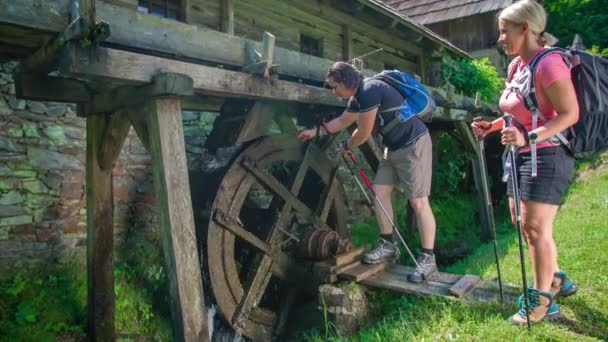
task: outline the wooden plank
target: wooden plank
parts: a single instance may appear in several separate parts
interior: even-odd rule
[[[75,80],[37,74],[17,73],[15,77],[15,87],[17,98],[39,101],[74,102],[87,102],[91,100],[91,95],[83,82]]]
[[[336,267],[341,267],[353,262],[370,249],[369,245],[365,245],[354,248],[350,251],[337,256],[329,262]]]
[[[478,285],[481,280],[479,276],[468,274],[466,274],[456,283],[448,289],[448,292],[460,298],[464,297],[467,293],[477,285]]]
[[[136,84],[148,83],[158,70],[189,75],[193,79],[195,91],[211,95],[238,96],[245,96],[278,100],[284,100],[307,103],[323,104],[342,107],[344,104],[339,101],[332,92],[327,89],[281,80],[267,80],[253,75],[195,64],[171,60],[124,51],[100,47],[96,48],[96,55],[91,55],[89,51],[71,44],[64,52],[61,73],[66,76],[77,77],[99,77],[111,80],[132,82]]]
[[[346,269],[344,272],[337,273],[339,278],[348,280],[361,281],[366,279],[382,271],[391,264],[385,262],[384,263],[374,264],[361,264],[351,268]]]
[[[436,283],[441,283],[448,287],[449,287],[456,283],[461,277],[461,275],[454,274],[443,272],[436,272],[432,275],[431,280]],[[400,265],[396,265],[388,269],[385,272],[393,274],[396,276],[405,279],[407,275],[415,271],[415,268],[408,266]]]
[[[220,30],[225,33],[232,35],[234,35],[234,0],[220,0]]]
[[[148,102],[146,109],[147,124],[153,161],[153,170],[155,182],[155,189],[160,211],[160,229],[168,275],[175,340],[182,341],[208,341],[207,320],[202,281],[189,185],[182,122],[180,101],[177,97],[155,98]]]
[[[454,297],[448,296],[448,287],[447,287],[440,283],[433,283],[427,282],[418,284],[409,282],[405,275],[398,275],[386,272],[381,272],[365,279],[361,282],[363,285],[382,288],[391,290],[403,293],[419,295],[437,295],[454,299]]]
[[[467,278],[462,281],[467,283],[466,287],[470,286],[468,290],[464,291],[459,290],[461,283],[455,290],[460,293],[464,292],[463,296],[457,297],[451,295],[450,291],[457,283],[463,279],[462,275],[439,272],[434,273],[429,281],[420,284],[412,283],[407,280],[407,275],[415,270],[412,267],[400,265],[391,265],[384,270],[366,278],[360,281],[362,285],[378,288],[382,288],[406,294],[423,295],[436,295],[441,296],[447,299],[461,299],[469,302],[492,301],[498,301],[500,298],[497,282],[493,281],[484,281],[473,275],[467,275]],[[505,300],[516,301],[521,290],[519,287],[507,284],[503,284],[503,288],[505,292]],[[473,285],[468,281],[476,277],[479,279]]]
[[[115,337],[114,313],[115,309],[114,280],[113,208],[112,185],[112,170],[101,167],[98,152],[103,145],[119,145],[112,141],[103,141],[103,133],[108,124],[109,116],[89,116],[86,121],[86,195],[87,217],[87,286],[88,338],[94,341],[113,341]]]

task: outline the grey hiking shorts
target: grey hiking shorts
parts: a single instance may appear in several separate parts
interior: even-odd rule
[[[389,151],[379,164],[374,183],[378,185],[392,185],[396,186],[401,185],[404,192],[405,197],[409,199],[427,197],[430,195],[432,174],[432,144],[430,134],[426,133],[418,138],[417,142],[405,146],[393,151]]]

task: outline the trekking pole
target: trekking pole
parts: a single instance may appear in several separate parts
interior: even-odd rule
[[[496,233],[496,229],[493,215],[493,211],[491,197],[487,175],[487,167],[485,157],[485,150],[483,136],[478,136],[476,139],[478,144],[479,154],[478,156],[481,170],[480,170],[483,192],[484,190],[484,196],[486,200],[486,205],[488,209],[488,213],[490,217],[488,217],[490,224],[494,247],[495,260],[496,264],[498,279],[501,303],[504,302],[504,296],[499,262],[498,247]],[[476,122],[482,121],[482,117],[478,117],[473,120]],[[482,127],[480,128],[484,129],[486,128]]]
[[[518,187],[517,171],[516,166],[516,156],[515,158],[516,147],[513,143],[509,147],[510,163],[511,161],[510,170],[510,177],[513,190],[514,206],[516,218],[516,227],[518,232],[519,248],[521,268],[522,278],[522,284],[524,292],[524,296],[526,309],[527,326],[528,330],[531,330],[530,314],[530,307],[525,266],[525,260],[523,248],[522,220],[521,216],[520,199],[520,195]],[[503,116],[505,127],[513,127],[512,117],[509,113]]]
[[[352,175],[358,185],[366,200],[369,205],[373,205],[373,204],[369,197],[368,193],[365,189],[356,175],[354,171],[350,166],[347,161],[345,156],[343,156],[345,164],[346,164],[348,169]]]
[[[361,166],[359,166],[356,159],[354,155],[351,151],[346,151],[349,157],[353,163],[358,169],[359,173],[361,177],[365,183],[369,192],[379,205],[385,216],[390,223],[408,253],[414,262],[417,271],[421,271],[421,269],[413,254],[410,249],[401,235],[397,226],[392,219],[381,202],[377,195],[373,189],[372,185],[364,171]],[[345,156],[343,155],[344,161],[353,174],[354,174]]]

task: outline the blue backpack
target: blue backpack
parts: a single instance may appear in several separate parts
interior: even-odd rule
[[[385,70],[372,77],[390,85],[398,91],[403,96],[404,100],[400,106],[383,110],[382,112],[390,112],[398,110],[392,120],[385,120],[384,124],[381,123],[380,132],[383,136],[393,129],[397,124],[402,123],[416,116],[426,122],[431,121],[436,105],[434,100],[426,88],[413,77],[406,73],[398,70]]]

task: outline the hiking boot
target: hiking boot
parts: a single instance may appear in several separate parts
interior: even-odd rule
[[[550,291],[553,295],[553,298],[556,299],[559,297],[566,297],[572,295],[576,293],[578,289],[575,283],[571,279],[567,277],[566,273],[561,270],[558,272],[554,273],[554,277],[552,283]]]
[[[553,296],[551,292],[544,292],[529,286],[528,292],[530,312],[529,313],[531,323],[535,323],[540,322],[546,319],[550,319],[551,320],[559,318],[561,314],[559,307],[553,300]],[[527,324],[526,308],[524,295],[522,294],[519,298],[518,302],[519,310],[518,312],[509,318],[509,322],[516,325],[523,325]]]
[[[415,283],[421,283],[426,280],[428,280],[430,276],[437,271],[435,256],[423,253],[418,256],[417,260],[418,266],[414,272],[407,275],[408,281]]]
[[[398,260],[400,253],[397,243],[390,242],[381,238],[378,241],[377,247],[363,255],[362,262],[369,264],[374,264],[381,263],[387,261],[394,262]]]

